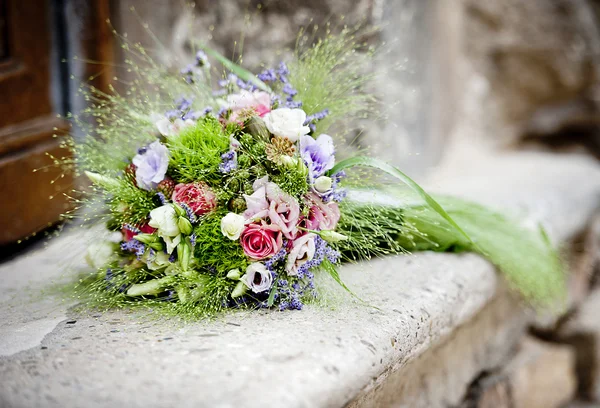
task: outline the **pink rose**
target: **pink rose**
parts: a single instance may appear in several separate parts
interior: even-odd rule
[[[315,244],[314,239],[316,235],[313,233],[308,233],[294,240],[293,245],[288,255],[286,266],[286,271],[288,275],[292,276],[296,275],[300,266],[313,259],[315,252]]]
[[[180,204],[184,204],[190,208],[196,215],[203,215],[215,209],[217,204],[216,196],[207,184],[203,182],[196,182],[187,184],[180,183],[175,186],[172,198],[173,202]]]
[[[280,251],[283,243],[282,234],[278,227],[275,225],[258,224],[254,223],[247,226],[240,236],[240,242],[245,254],[249,257],[255,260],[259,260],[264,259],[273,255]]]
[[[139,233],[151,234],[155,232],[157,230],[146,223],[144,224],[136,227],[141,232],[136,232],[127,227],[123,227],[122,230],[123,238],[125,241],[129,241],[134,238],[133,237]]]
[[[299,221],[300,211],[298,202],[291,196],[283,191],[274,183],[268,183],[266,186],[266,194],[269,201],[269,207],[268,214],[271,224],[277,225],[280,229],[285,237],[289,239],[294,239],[298,232],[297,226]]]
[[[306,205],[310,208],[308,217],[304,221],[307,229],[316,230],[335,230],[335,229],[340,218],[340,212],[338,204],[334,202],[325,203],[318,195],[311,191],[306,198]]]
[[[256,112],[258,116],[262,117],[263,116],[271,111],[271,97],[268,93],[260,91],[248,92],[250,91],[243,90],[238,93],[229,95],[227,98],[228,107],[231,111],[230,121],[236,121],[242,111],[252,110]]]

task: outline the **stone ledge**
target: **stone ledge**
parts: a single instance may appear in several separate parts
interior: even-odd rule
[[[245,406],[287,406],[298,407],[341,406],[353,401],[351,406],[375,406],[381,401],[412,406],[438,406],[458,403],[475,374],[498,363],[512,349],[530,317],[526,310],[503,290],[493,266],[476,255],[421,253],[412,256],[392,257],[342,268],[342,278],[363,298],[381,310],[365,307],[346,300],[334,307],[308,307],[302,312],[236,312],[214,321],[187,325],[146,319],[142,312],[112,311],[97,315],[74,314],[66,309],[71,305],[52,298],[24,301],[4,295],[0,300],[0,318],[10,323],[0,328],[0,373],[0,405],[59,407],[84,406],[199,406],[222,407]],[[491,160],[471,179],[454,180],[456,173],[446,172],[448,183],[437,180],[439,185],[466,196],[474,193],[508,208],[544,208],[544,220],[556,240],[563,240],[578,232],[596,209],[600,195],[600,169],[596,163],[577,157],[514,155],[507,161]],[[45,250],[0,266],[2,292],[23,290],[31,277],[30,294],[43,280],[65,276],[54,263],[67,251],[76,252],[84,243],[78,234],[61,238]],[[51,332],[43,331],[56,322],[31,328],[48,316],[73,320],[77,323],[64,320]],[[29,326],[29,337],[43,338],[41,346],[18,335]],[[71,245],[74,236],[78,246]]]

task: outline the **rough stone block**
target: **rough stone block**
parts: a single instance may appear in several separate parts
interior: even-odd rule
[[[597,313],[600,309],[600,289],[595,289],[581,306],[578,311],[561,326],[556,335],[557,340],[572,345],[576,351],[576,367],[579,380],[579,394],[582,398],[600,402],[600,320]]]
[[[472,393],[463,406],[477,408],[547,408],[560,407],[571,400],[575,393],[577,384],[575,373],[575,351],[568,346],[545,343],[530,337],[524,337],[521,342],[518,351],[508,363],[498,371],[482,378],[472,387]]]
[[[588,1],[557,0],[553,1],[537,0],[524,1],[518,0],[496,1],[464,0],[465,14],[464,23],[465,61],[473,68],[472,78],[476,77],[482,84],[481,100],[482,110],[487,116],[480,121],[486,122],[495,137],[501,136],[509,143],[520,135],[521,128],[541,106],[576,99],[597,81],[597,70],[593,68],[596,58],[593,50],[598,48],[597,27],[593,11]]]

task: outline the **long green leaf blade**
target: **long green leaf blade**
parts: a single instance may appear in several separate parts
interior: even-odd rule
[[[472,244],[475,245],[467,233],[462,230],[462,229],[443,208],[440,204],[412,179],[395,167],[383,161],[365,156],[359,156],[350,158],[337,163],[331,171],[332,174],[351,167],[362,166],[375,168],[384,172],[396,178],[405,184],[418,194],[427,204]]]

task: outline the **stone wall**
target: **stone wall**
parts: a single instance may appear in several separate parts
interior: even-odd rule
[[[361,147],[369,146],[380,156],[399,165],[414,174],[435,164],[445,157],[450,160],[456,159],[464,145],[478,149],[500,149],[513,148],[524,140],[559,146],[581,146],[596,153],[600,152],[600,140],[597,129],[597,84],[600,71],[600,37],[595,2],[591,0],[482,1],[470,0],[362,0],[349,2],[341,0],[272,1],[242,0],[219,1],[199,0],[192,9],[179,2],[165,2],[158,0],[122,0],[115,2],[113,22],[120,32],[127,32],[130,41],[139,41],[156,51],[161,62],[180,66],[190,59],[190,41],[201,39],[228,56],[237,56],[243,49],[243,64],[251,69],[259,69],[261,64],[272,65],[289,56],[294,46],[300,28],[315,25],[323,32],[327,24],[334,31],[345,25],[370,25],[380,28],[373,43],[385,44],[374,68],[381,76],[373,88],[388,110],[367,126]],[[158,47],[139,21],[146,22],[163,46]]]
[[[525,133],[532,132],[543,134],[551,133],[587,110],[596,111],[595,88],[599,80],[600,34],[592,3],[586,0],[521,1],[511,0],[502,2],[464,0],[464,57],[471,71],[485,89],[479,96],[479,101],[484,117],[480,126],[500,145],[512,144]],[[562,111],[560,117],[556,116],[557,111]]]

